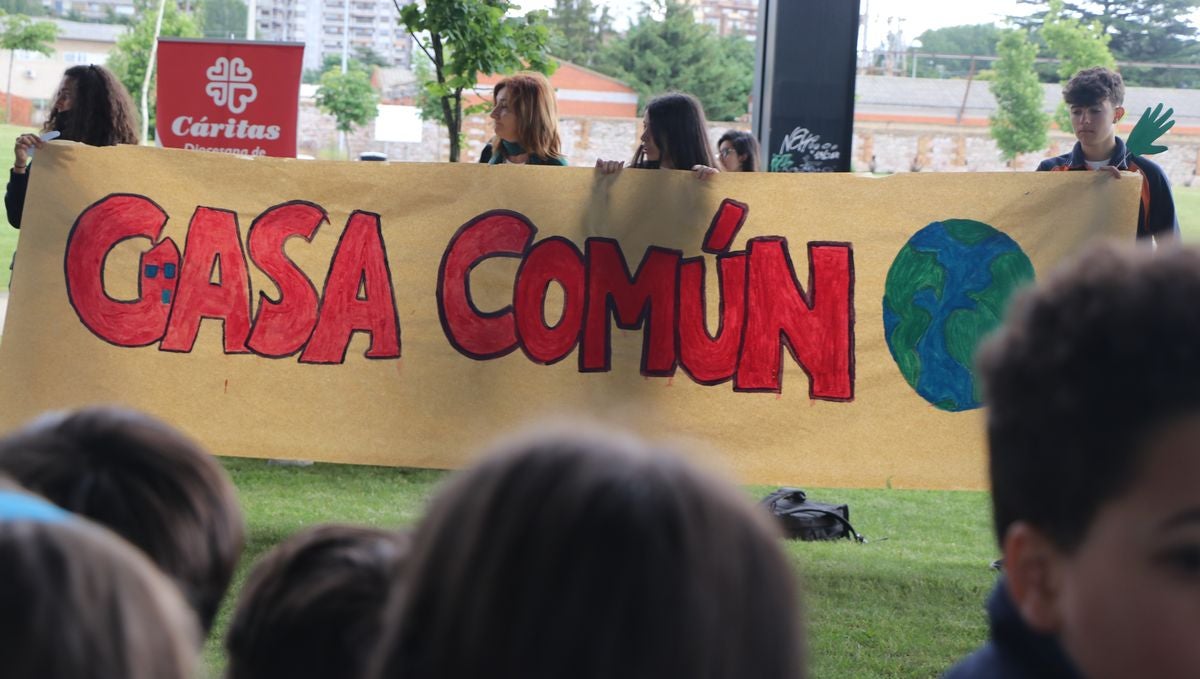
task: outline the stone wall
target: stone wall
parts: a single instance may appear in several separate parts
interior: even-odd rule
[[[1033,170],[1041,159],[1070,151],[1075,138],[1055,131],[1046,150],[1020,156],[1012,167],[1004,162],[987,128],[863,122],[856,125],[852,155],[853,170],[860,172],[890,173],[916,171],[947,172]],[[628,160],[635,151],[641,131],[639,118],[570,117],[559,120],[563,149],[572,166],[592,166],[598,158]],[[428,122],[424,124],[421,143],[386,143],[373,141],[373,126],[369,125],[348,136],[350,158],[364,151],[385,152],[392,161],[415,162],[440,162],[449,156],[449,143],[442,127]],[[336,158],[337,134],[333,118],[321,113],[309,102],[301,103],[299,153],[320,158]],[[1165,140],[1170,150],[1153,158],[1166,171],[1173,184],[1192,186],[1200,169],[1200,136],[1172,135]],[[476,159],[491,136],[491,122],[484,116],[473,116],[464,124],[467,143],[462,155],[463,161]],[[730,128],[747,129],[745,123],[710,123],[709,133],[714,148],[721,133]]]
[[[1074,136],[1056,132],[1052,132],[1049,146],[1043,151],[1019,156],[1011,168],[1002,158],[986,127],[960,128],[945,126],[906,125],[882,123],[859,123],[855,129],[852,161],[854,170],[887,173],[915,171],[934,171],[938,172],[1035,170],[1040,159],[1069,152],[1075,141]],[[1151,158],[1165,170],[1174,185],[1192,186],[1200,169],[1200,136],[1171,135],[1165,140],[1170,150]]]
[[[633,156],[641,131],[641,120],[636,118],[570,117],[560,119],[560,133],[564,152],[572,166],[593,166],[598,158],[628,160]],[[347,143],[352,159],[365,151],[386,152],[390,160],[410,162],[437,162],[447,159],[450,151],[447,136],[442,126],[426,121],[423,125],[422,141],[418,143],[387,143],[374,141],[373,124],[360,129],[348,136]],[[300,154],[318,158],[337,158],[337,133],[334,118],[322,113],[309,101],[304,101],[300,109],[298,149]],[[491,121],[484,115],[469,117],[463,128],[468,142],[462,154],[462,160],[476,159],[492,135]],[[709,131],[714,150],[718,138],[729,128],[748,129],[745,123],[711,123]]]

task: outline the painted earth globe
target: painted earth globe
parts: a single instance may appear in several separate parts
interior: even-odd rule
[[[883,318],[887,345],[903,377],[918,394],[937,408],[956,412],[981,406],[980,386],[973,367],[974,354],[982,338],[998,326],[1007,303],[1015,291],[1035,278],[1032,263],[1013,238],[984,223],[966,219],[950,219],[931,223],[914,234],[897,254],[888,272],[883,303]]]

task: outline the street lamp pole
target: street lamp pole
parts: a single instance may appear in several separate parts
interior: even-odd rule
[[[350,37],[349,32],[350,0],[343,0],[343,30],[341,68],[342,75],[345,76],[348,70],[349,41]],[[346,132],[339,129],[339,147],[342,153],[348,155],[347,137]]]

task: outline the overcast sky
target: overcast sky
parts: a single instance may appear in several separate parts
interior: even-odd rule
[[[889,17],[903,19],[902,28],[906,41],[914,38],[927,29],[966,24],[1003,22],[1007,16],[1027,14],[1036,8],[1010,0],[859,0],[862,11],[870,13],[871,20],[868,29],[868,47],[877,46],[887,35]],[[617,28],[624,28],[628,20],[636,15],[643,4],[643,0],[598,0],[597,5],[608,6],[613,14],[618,17]],[[548,9],[554,6],[554,0],[514,0],[524,9]],[[1192,15],[1193,23],[1200,25],[1200,11]]]

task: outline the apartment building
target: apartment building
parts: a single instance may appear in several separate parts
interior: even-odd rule
[[[687,0],[688,4],[693,5],[696,21],[710,25],[721,36],[737,34],[753,38],[757,35],[759,0]]]
[[[73,12],[77,16],[89,20],[101,21],[113,17],[132,17],[137,12],[133,0],[48,0],[42,3],[56,15],[65,16]]]
[[[411,58],[411,40],[398,22],[398,13],[393,0],[257,0],[256,12],[257,22],[257,39],[305,43],[304,68],[318,69],[327,55],[341,55],[346,40],[351,55],[361,48],[367,48],[380,55],[392,65],[408,66]],[[400,0],[403,5],[412,0]]]

